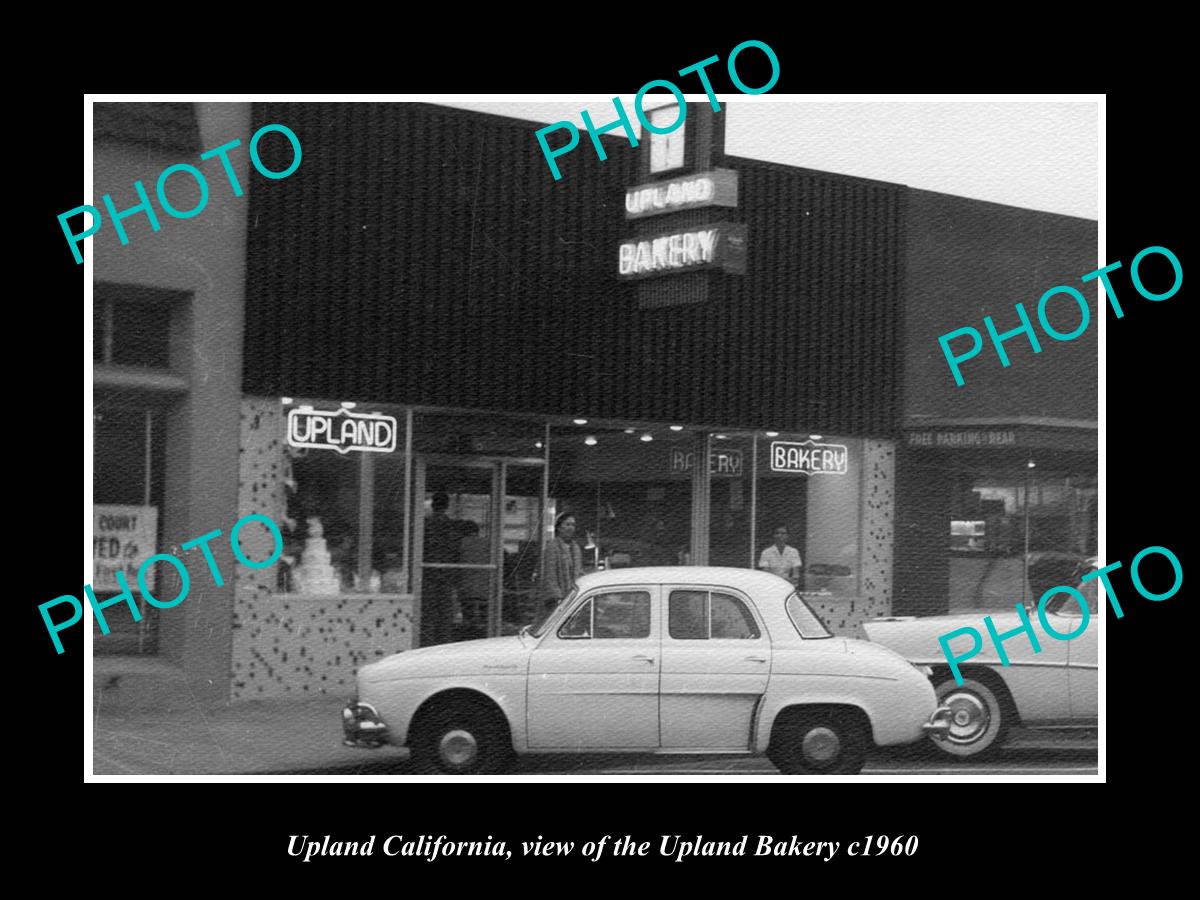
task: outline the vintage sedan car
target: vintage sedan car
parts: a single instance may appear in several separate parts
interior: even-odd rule
[[[1095,728],[1098,720],[1097,583],[1094,579],[1077,587],[1086,599],[1091,618],[1084,632],[1069,641],[1056,640],[1043,633],[1034,607],[1028,611],[1042,649],[1036,654],[1026,635],[1015,635],[1003,644],[1010,663],[1003,667],[981,620],[990,614],[998,634],[1004,634],[1021,626],[1017,612],[976,612],[950,616],[886,618],[864,622],[863,630],[868,639],[897,651],[912,663],[931,668],[939,705],[951,709],[950,733],[933,741],[940,751],[955,757],[976,757],[998,748],[1014,728]],[[984,639],[979,654],[959,664],[963,684],[956,684],[937,638],[962,627],[976,628]],[[1076,598],[1061,592],[1046,603],[1047,620],[1060,635],[1077,631],[1083,613]],[[1096,566],[1093,559],[1084,570]]]
[[[786,773],[857,773],[871,746],[909,743],[949,728],[948,710],[938,710],[929,674],[883,646],[832,636],[787,581],[765,572],[717,567],[654,567],[609,570],[583,576],[568,597],[541,623],[512,636],[457,643],[403,652],[359,668],[356,699],[342,711],[346,743],[354,746],[407,745],[418,771],[471,774],[500,771],[515,753],[764,753]]]

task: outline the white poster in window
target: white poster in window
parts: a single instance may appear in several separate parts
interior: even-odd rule
[[[94,593],[121,591],[115,574],[118,570],[124,573],[125,580],[133,592],[138,591],[137,574],[142,562],[156,554],[157,506],[98,505],[93,510],[93,579],[91,583]],[[155,587],[154,566],[146,572],[146,587],[153,592]]]

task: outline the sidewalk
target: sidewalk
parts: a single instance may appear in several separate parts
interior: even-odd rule
[[[407,758],[407,750],[387,747],[369,751],[344,747],[340,715],[346,697],[324,696],[301,700],[291,699],[242,701],[214,711],[204,712],[196,702],[172,709],[132,709],[116,707],[106,712],[102,701],[94,711],[93,774],[102,775],[264,774],[371,763],[376,765],[392,758],[398,763]]]

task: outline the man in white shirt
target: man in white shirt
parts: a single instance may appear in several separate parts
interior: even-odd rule
[[[773,573],[789,581],[794,585],[798,585],[802,561],[797,549],[787,544],[789,534],[786,526],[778,526],[774,532],[774,543],[762,551],[758,565],[759,569]]]

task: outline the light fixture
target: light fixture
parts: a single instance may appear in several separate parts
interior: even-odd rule
[[[572,422],[576,425],[586,425],[588,421],[586,418],[575,418]]]
[[[354,409],[357,405],[357,403],[352,401],[342,401],[341,404],[342,407],[348,409]]]
[[[823,436],[818,434],[810,435],[810,439],[814,441],[819,441],[823,439]]]
[[[649,442],[653,440],[653,436],[649,433],[644,433],[640,436],[640,440],[644,442]]]
[[[598,442],[596,437],[592,435],[587,435],[584,440],[584,444],[588,446],[595,446]]]
[[[294,402],[292,397],[282,397],[280,402],[284,405],[289,405]]]
[[[314,407],[311,405],[303,404],[299,406],[299,410],[304,411],[313,411]]]
[[[536,449],[542,449],[543,447],[543,442],[541,441],[537,441],[534,445]]]
[[[768,437],[774,438],[779,436],[779,431],[766,431],[765,434]]]
[[[633,434],[635,433],[635,429],[633,428],[625,428],[624,431],[625,434]]]
[[[683,430],[683,426],[679,425],[670,425],[669,427],[671,431],[678,432]]]
[[[728,439],[728,435],[724,434],[715,434],[714,437],[719,440],[726,440]]]
[[[1033,460],[1029,460],[1027,464],[1027,467],[1033,469],[1036,465],[1036,464]]]

